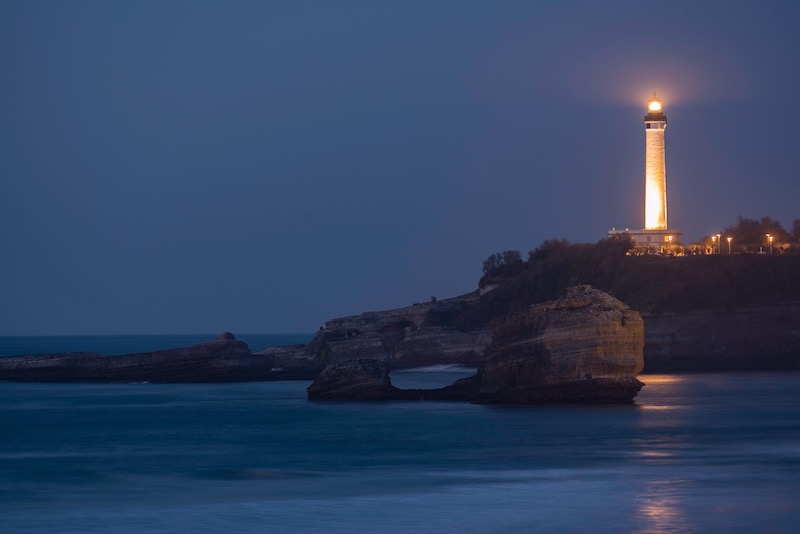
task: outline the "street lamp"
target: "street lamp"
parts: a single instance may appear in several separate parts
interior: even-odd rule
[[[712,242],[712,254],[713,256],[715,246],[716,244],[716,236],[714,235],[711,236]]]
[[[771,234],[766,234],[766,236],[769,242],[769,253],[772,254],[773,252],[772,244],[774,235],[773,237]]]
[[[729,255],[731,254],[731,247],[732,237],[728,237],[726,238],[728,243]]]
[[[717,233],[716,235],[717,241],[718,246],[717,251],[718,254],[721,254],[721,234]]]

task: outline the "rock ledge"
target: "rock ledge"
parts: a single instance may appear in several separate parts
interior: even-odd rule
[[[0,358],[0,380],[39,382],[135,382],[180,383],[253,381],[269,379],[274,360],[270,356],[252,354],[246,343],[236,340],[232,333],[227,332],[216,339],[189,347],[150,352],[110,356],[92,353],[61,353],[4,357]]]
[[[524,312],[508,315],[497,321],[493,328],[493,340],[486,352],[485,364],[475,376],[458,381],[450,386],[435,390],[401,390],[391,385],[388,364],[362,359],[334,364],[325,369],[308,389],[308,398],[314,400],[393,400],[408,399],[457,400],[489,404],[592,403],[631,403],[643,384],[635,378],[643,367],[644,328],[641,316],[613,297],[588,286],[577,286],[568,290],[566,295],[558,300],[533,306]]]

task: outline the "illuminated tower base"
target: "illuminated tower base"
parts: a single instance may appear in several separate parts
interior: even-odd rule
[[[638,247],[648,251],[665,253],[675,252],[674,246],[680,244],[682,232],[668,229],[667,218],[666,173],[664,136],[667,120],[662,108],[662,102],[655,94],[648,102],[648,112],[644,118],[646,135],[645,156],[645,184],[644,229],[632,231],[628,229],[620,230],[613,228],[608,233],[609,237],[617,235],[628,235]]]

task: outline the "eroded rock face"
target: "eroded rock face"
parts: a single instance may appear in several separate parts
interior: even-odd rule
[[[478,298],[476,293],[455,298],[418,304],[408,307],[333,319],[328,322],[305,348],[303,354],[295,353],[286,364],[328,365],[355,359],[372,359],[385,362],[393,369],[442,364],[454,364],[477,365],[482,361],[482,353],[492,340],[490,327],[461,330],[448,325],[448,319],[474,306]]]
[[[493,341],[487,350],[484,367],[478,374],[478,403],[526,404],[550,402],[631,402],[643,384],[634,377],[643,369],[644,323],[639,313],[605,293],[587,286],[569,288],[565,297],[558,300],[533,306],[527,311],[505,316],[496,321],[493,330]]]
[[[783,303],[778,305],[733,309],[713,309],[645,316],[645,352],[646,358],[645,373],[655,373],[725,371],[800,371],[800,303]]]
[[[282,346],[268,347],[254,354],[263,356],[272,360],[275,363],[270,372],[270,380],[314,380],[325,367],[306,353],[306,345],[288,345]]]
[[[369,359],[358,359],[335,363],[325,368],[307,390],[308,400],[386,400],[396,398],[397,388],[391,385],[388,366],[384,363]]]
[[[635,377],[643,368],[644,329],[641,316],[613,297],[586,285],[568,289],[567,295],[559,300],[531,307],[528,311],[503,317],[493,326],[494,339],[487,352],[484,366],[475,376],[458,381],[449,387],[433,390],[402,390],[391,386],[388,363],[362,359],[334,364],[328,367],[308,389],[309,400],[386,400],[395,399],[458,400],[491,404],[592,403],[630,403],[643,385]]]
[[[476,293],[460,297],[415,305],[409,307],[334,319],[327,322],[307,346],[266,348],[261,354],[275,358],[275,366],[282,370],[271,373],[272,379],[291,378],[313,379],[328,364],[352,359],[367,358],[386,362],[393,369],[445,364],[482,365],[485,351],[493,340],[492,327],[477,326],[461,330],[448,323],[448,317],[463,312],[475,311],[480,297]],[[800,370],[800,327],[800,303],[784,303],[778,305],[726,310],[710,309],[664,314],[644,314],[645,343],[644,352],[647,373],[696,371]],[[500,324],[512,319],[499,318]]]
[[[252,354],[246,343],[236,340],[233,335],[227,332],[214,340],[189,347],[152,352],[111,356],[89,353],[67,353],[17,356],[0,358],[0,380],[51,382],[146,382],[169,383],[251,381],[268,379],[274,360],[269,356]]]
[[[325,368],[307,389],[308,400],[374,401],[397,400],[408,400],[419,401],[423,400],[470,401],[474,399],[476,391],[474,381],[458,381],[451,386],[435,389],[401,389],[391,385],[390,368],[387,362],[369,359],[358,359],[333,364]]]

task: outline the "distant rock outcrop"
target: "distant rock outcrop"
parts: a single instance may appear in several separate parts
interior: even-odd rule
[[[268,347],[254,354],[268,358],[275,363],[274,364],[269,376],[269,380],[312,380],[326,367],[306,352],[306,345],[287,345],[283,346]]]
[[[616,299],[589,286],[569,288],[566,296],[556,301],[533,306],[527,311],[506,316],[497,321],[493,329],[494,338],[487,351],[484,365],[475,376],[458,381],[451,386],[435,390],[401,390],[391,385],[388,364],[369,360],[337,363],[328,367],[308,389],[309,400],[381,400],[413,398],[460,400],[491,404],[583,403],[631,403],[643,384],[635,378],[643,367],[644,330],[641,316]]]
[[[252,354],[246,343],[236,340],[232,333],[227,332],[214,340],[189,347],[160,351],[112,356],[90,353],[68,353],[16,356],[0,358],[0,380],[47,382],[130,382],[185,383],[249,381],[268,380],[274,360],[269,356]]]

